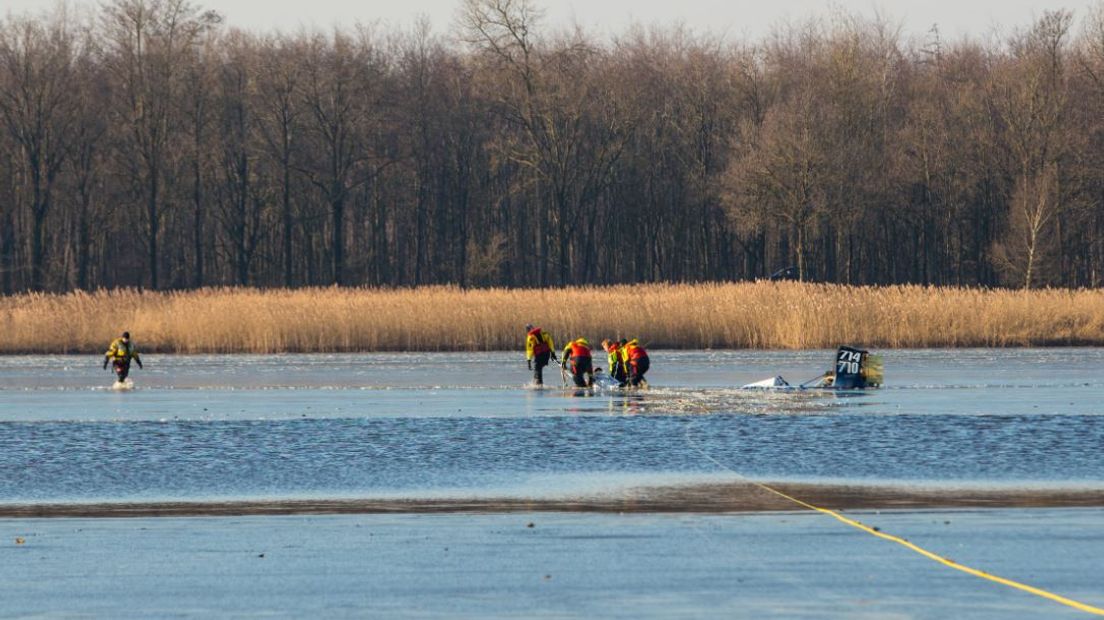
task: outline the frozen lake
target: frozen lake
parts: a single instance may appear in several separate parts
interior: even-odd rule
[[[780,373],[796,384],[828,368],[833,352],[653,352],[652,389],[638,393],[581,393],[557,387],[529,389],[524,361],[518,353],[249,356],[149,356],[132,392],[113,392],[96,356],[0,357],[0,513],[0,612],[1,616],[513,617],[1077,617],[1081,612],[952,570],[826,517],[783,503],[753,515],[724,505],[699,512],[701,499],[747,492],[748,479],[781,483],[813,502],[829,501],[848,485],[936,489],[947,498],[972,498],[973,505],[1032,505],[1034,495],[1056,489],[1076,490],[1089,508],[953,508],[848,511],[849,515],[967,564],[1094,605],[1104,606],[1104,377],[1104,349],[885,351],[886,388],[862,393],[761,393],[735,387]],[[286,508],[297,501],[329,513],[341,502],[361,502],[350,511],[376,514],[130,518],[26,518],[17,510],[106,506],[194,503],[228,510],[157,514],[244,514],[243,502]],[[669,497],[647,507],[638,489],[675,489]],[[870,496],[866,505],[905,506],[889,496]],[[1018,493],[1027,503],[1003,502]]]
[[[553,389],[526,389],[528,374],[520,353],[260,356],[148,356],[145,371],[134,369],[135,391],[114,393],[97,357],[0,357],[0,503],[345,497],[541,497],[607,493],[633,486],[722,482],[743,476],[777,481],[1104,488],[1104,349],[1044,349],[1022,350],[886,351],[886,388],[862,393],[765,394],[733,387],[780,373],[795,383],[814,377],[831,363],[833,352],[654,352],[650,391],[586,394],[560,389],[558,371],[548,373]]]
[[[584,514],[370,515],[206,518],[0,520],[0,615],[7,617],[158,617],[675,618],[1079,618],[1087,615],[1058,604],[948,569],[811,512],[749,515],[605,515]],[[864,520],[970,564],[1099,606],[1104,605],[1101,532],[1104,510],[1036,509],[863,514]],[[12,545],[13,536],[26,537],[23,545]]]

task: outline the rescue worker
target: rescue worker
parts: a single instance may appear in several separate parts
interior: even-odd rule
[[[624,364],[628,375],[628,384],[633,387],[647,387],[647,382],[644,377],[650,366],[649,356],[644,348],[640,346],[637,339],[628,340],[622,339],[620,343],[622,358]]]
[[[568,343],[563,350],[561,368],[567,369],[569,362],[573,381],[576,387],[585,388],[593,385],[594,374],[591,351],[588,341],[583,337]]]
[[[129,375],[131,360],[137,362],[138,366],[142,369],[142,362],[128,332],[124,331],[122,335],[111,343],[105,355],[103,366],[105,370],[111,362],[119,382],[124,382]]]
[[[540,327],[535,327],[531,324],[526,324],[525,329],[527,333],[526,344],[526,355],[528,368],[534,372],[534,381],[537,386],[543,385],[543,368],[549,364],[549,359],[557,360],[554,350],[555,346],[551,335],[545,332]]]
[[[624,387],[627,382],[628,376],[625,363],[623,359],[619,341],[603,340],[601,344],[603,349],[608,354],[608,370],[610,377],[617,381],[619,387]]]

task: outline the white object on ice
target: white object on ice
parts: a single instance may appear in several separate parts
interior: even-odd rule
[[[594,374],[594,386],[600,389],[614,389],[619,387],[618,381],[604,372],[599,371]]]
[[[775,377],[748,384],[741,387],[744,389],[766,389],[784,387],[790,387],[790,384],[781,376],[775,376]]]
[[[116,391],[128,391],[134,389],[134,384],[129,378],[124,381],[117,381],[112,384],[112,389]]]

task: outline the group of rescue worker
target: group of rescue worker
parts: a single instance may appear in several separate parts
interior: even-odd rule
[[[535,385],[543,385],[543,370],[552,360],[559,363],[563,371],[569,372],[575,386],[581,388],[593,386],[595,373],[602,370],[594,366],[591,346],[586,338],[579,338],[569,341],[564,348],[561,357],[557,358],[554,341],[551,335],[541,328],[528,324],[526,328],[526,354],[528,366],[534,373]],[[600,343],[608,358],[608,374],[620,386],[647,387],[645,376],[650,366],[649,355],[636,339],[625,339],[617,340],[604,339]],[[132,361],[142,368],[142,362],[129,332],[123,332],[121,336],[112,341],[104,357],[103,368],[107,369],[110,362],[119,382],[125,382],[129,374]]]
[[[581,388],[593,386],[595,373],[602,369],[594,367],[591,346],[586,338],[579,338],[569,341],[564,348],[561,357],[557,359],[553,338],[548,332],[529,323],[526,327],[526,356],[529,369],[534,372],[535,385],[543,385],[543,369],[552,361],[557,361],[564,372],[569,371],[574,385]],[[600,343],[608,358],[608,374],[621,387],[646,387],[647,383],[644,377],[650,366],[649,356],[636,338],[616,340],[604,339]]]

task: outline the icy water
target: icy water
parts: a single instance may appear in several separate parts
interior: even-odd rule
[[[738,390],[735,386],[779,374],[797,384],[829,367],[833,352],[652,352],[651,390],[631,394],[561,390],[558,368],[547,370],[548,390],[527,389],[528,374],[521,353],[250,356],[147,356],[145,370],[134,369],[135,391],[115,392],[95,356],[0,357],[0,503],[326,498],[565,497],[610,494],[631,487],[725,482],[744,477],[773,481],[1104,488],[1104,349],[1044,349],[1040,350],[885,350],[886,387],[864,393],[771,394]]]

